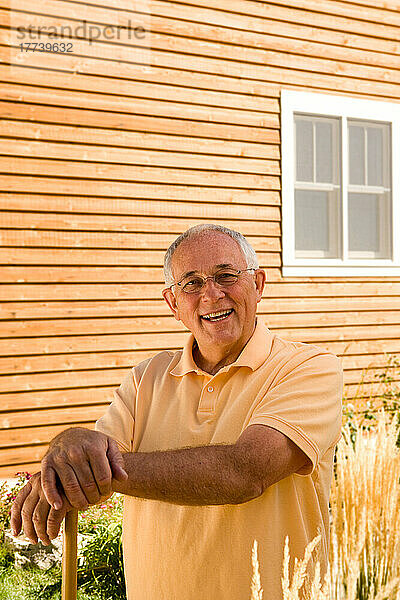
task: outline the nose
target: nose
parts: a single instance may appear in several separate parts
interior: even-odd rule
[[[225,293],[221,287],[210,277],[206,279],[205,283],[201,291],[203,301],[214,301],[224,297]]]

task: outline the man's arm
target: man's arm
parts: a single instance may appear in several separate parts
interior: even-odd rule
[[[310,460],[291,440],[278,431],[267,426],[254,424],[248,427],[234,445],[215,445],[147,453],[128,453],[118,457],[119,448],[113,447],[113,460],[119,464],[119,480],[110,476],[116,469],[109,467],[110,486],[102,485],[103,490],[107,489],[138,497],[160,500],[183,505],[202,505],[239,504],[257,497],[271,485],[297,471]],[[57,535],[63,518],[72,505],[81,508],[90,504],[95,504],[104,497],[100,492],[101,483],[95,481],[95,473],[102,474],[102,468],[98,467],[92,471],[88,466],[99,457],[102,464],[109,459],[105,449],[113,445],[104,434],[83,429],[67,431],[48,454],[44,472],[54,468],[64,487],[65,494],[58,490],[54,472],[44,483],[43,474],[37,473],[19,493],[12,508],[12,528],[16,535],[22,528],[34,544],[39,537],[46,545]],[[61,503],[59,510],[54,510],[50,498],[57,497]],[[70,453],[64,453],[68,437],[71,441]],[[88,503],[88,488],[97,499]],[[77,460],[85,462],[87,466],[75,464]],[[79,480],[79,473],[83,474],[84,481]],[[91,481],[87,478],[90,471]]]
[[[186,505],[211,505],[244,503],[261,495],[269,486],[303,467],[309,459],[291,440],[278,431],[263,425],[252,425],[246,429],[234,445],[214,445],[148,453],[131,453],[123,454],[124,466],[129,478],[122,482],[113,480],[113,490],[128,495]]]
[[[283,434],[267,426],[254,424],[248,427],[234,445],[213,445],[147,453],[127,453],[117,459],[119,451],[115,442],[102,433],[79,429],[63,432],[62,441],[52,445],[42,464],[42,486],[47,499],[53,507],[60,497],[57,488],[57,476],[70,503],[79,509],[98,501],[98,497],[112,489],[128,495],[190,505],[227,504],[240,504],[258,496],[269,486],[301,468],[309,459],[294,443]],[[113,447],[113,462],[118,465],[118,480],[114,474],[111,481],[111,470],[108,464],[107,447]]]

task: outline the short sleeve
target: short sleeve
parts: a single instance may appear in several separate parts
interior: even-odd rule
[[[274,384],[256,406],[250,419],[249,425],[256,424],[263,424],[278,430],[292,440],[312,461],[312,467],[307,466],[298,471],[298,475],[308,475],[312,473],[326,452],[339,441],[341,433],[342,411],[343,373],[340,361],[335,355],[326,353],[316,355],[303,359],[297,356],[292,357],[282,369],[279,377]]]
[[[134,422],[136,395],[136,387],[134,379],[134,368],[129,373],[124,379],[118,389],[114,391],[113,399],[103,416],[98,419],[95,425],[95,430],[103,433],[115,439],[121,451],[126,452],[131,452],[133,444]]]

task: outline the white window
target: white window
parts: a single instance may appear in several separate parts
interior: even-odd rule
[[[400,275],[400,104],[283,90],[281,99],[282,121],[282,218],[283,276],[349,276]]]

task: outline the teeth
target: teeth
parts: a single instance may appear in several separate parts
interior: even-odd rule
[[[203,315],[203,318],[208,319],[219,317],[222,317],[228,315],[231,311],[231,309],[227,309],[229,310],[216,312],[214,313],[210,313],[206,315]]]

